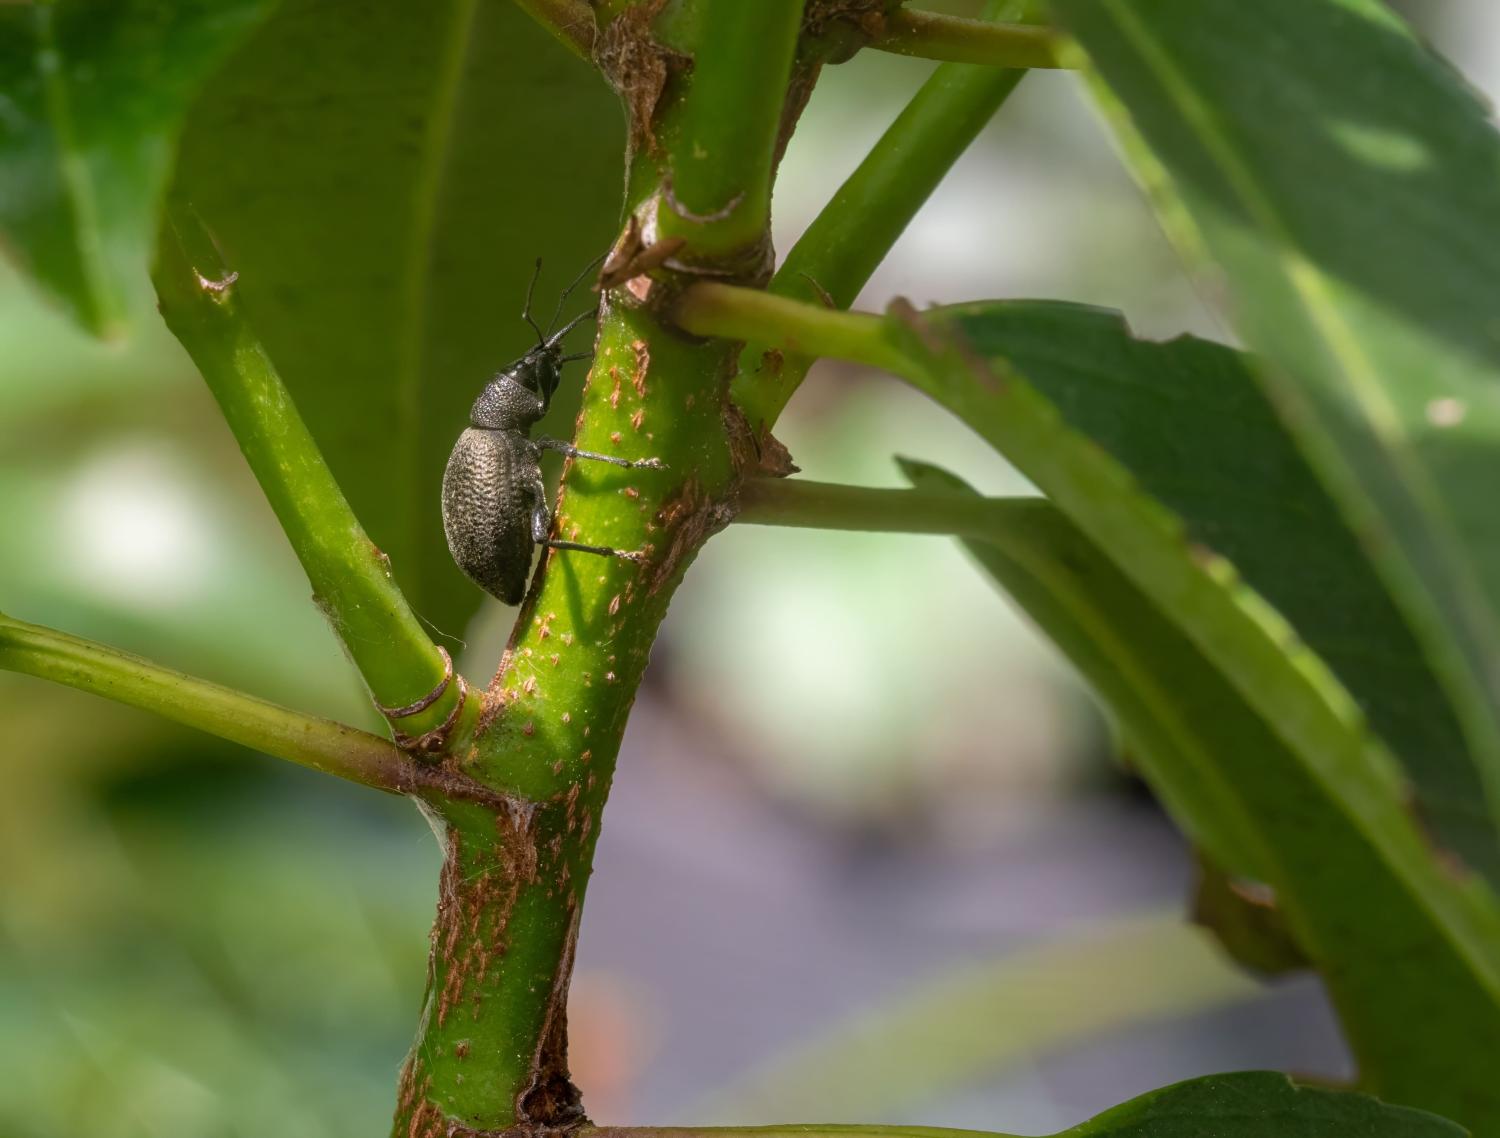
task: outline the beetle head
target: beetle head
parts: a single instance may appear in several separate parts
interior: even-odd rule
[[[553,341],[546,341],[534,347],[513,366],[511,373],[518,382],[541,397],[544,407],[549,404],[560,382],[564,356],[561,346]]]

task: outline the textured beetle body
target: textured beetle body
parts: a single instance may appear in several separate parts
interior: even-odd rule
[[[518,433],[472,426],[463,431],[451,455],[444,475],[442,495],[443,522],[449,548],[459,567],[484,590],[507,604],[518,604],[524,592],[533,549],[532,518],[541,489],[539,474],[540,449],[533,441]]]
[[[481,588],[507,604],[518,604],[524,595],[535,545],[637,559],[638,555],[603,547],[550,539],[551,516],[539,465],[542,449],[625,467],[660,468],[656,459],[629,460],[582,451],[560,440],[528,437],[531,429],[543,416],[559,383],[563,363],[585,356],[563,356],[562,339],[588,314],[584,314],[550,337],[538,333],[539,344],[490,380],[470,410],[470,426],[462,432],[447,463],[442,486],[442,517],[449,550],[460,569]]]

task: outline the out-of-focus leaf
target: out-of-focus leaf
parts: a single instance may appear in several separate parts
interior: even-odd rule
[[[1090,56],[1101,101],[1177,243],[1204,269],[1209,293],[1223,299],[1245,341],[1262,355],[1264,378],[1293,433],[1341,505],[1451,694],[1486,786],[1491,815],[1500,813],[1500,529],[1493,491],[1500,469],[1500,249],[1500,140],[1479,100],[1454,69],[1432,54],[1379,0],[1058,0],[1054,10]]]
[[[1227,561],[1330,667],[1412,780],[1421,817],[1442,843],[1495,885],[1500,885],[1500,840],[1483,805],[1483,785],[1441,682],[1350,530],[1257,387],[1250,358],[1220,345],[1186,337],[1164,344],[1135,340],[1117,313],[1065,304],[1018,302],[951,309],[963,333],[982,355],[1006,360],[1051,402],[1071,428],[1092,439],[1132,473],[1142,488],[1185,523],[1189,541]],[[1238,868],[1231,853],[1216,854],[1227,868]]]
[[[544,326],[558,290],[606,246],[618,215],[624,131],[618,104],[599,78],[511,3],[287,0],[197,102],[183,137],[172,208],[192,208],[215,235],[238,280],[239,299],[371,537],[391,557],[394,572],[419,612],[448,634],[460,634],[482,595],[451,565],[438,507],[442,469],[473,400],[489,376],[535,341],[519,313],[536,256],[548,263],[536,296]]]
[[[438,851],[410,805],[378,795],[348,796],[347,788],[144,718],[70,714],[67,698],[44,690],[35,702],[47,705],[25,725],[46,739],[54,762],[6,772],[23,790],[0,801],[0,873],[7,903],[0,915],[0,1057],[10,1074],[0,1085],[0,1133],[10,1136],[88,1135],[115,1138],[282,1138],[359,1138],[388,1132],[392,1075],[410,1044],[412,1012],[419,1005]]]
[[[1311,1138],[1461,1138],[1467,1132],[1451,1122],[1425,1112],[1385,1104],[1366,1096],[1300,1086],[1284,1075],[1268,1072],[1249,1072],[1196,1079],[1142,1095],[1056,1137],[1061,1138]]]
[[[1137,916],[1092,924],[1071,933],[919,984],[914,991],[803,1046],[688,1112],[695,1119],[728,1121],[774,1114],[813,1120],[905,1113],[975,1079],[991,1076],[1019,1060],[1044,1055],[1110,1031],[1190,1015],[1255,998],[1262,989],[1217,953],[1207,936],[1175,914]]]
[[[270,8],[274,0],[59,0],[0,6],[0,230],[38,284],[58,297],[91,332],[103,336],[119,334],[140,312],[162,190],[168,176],[178,131],[193,94],[252,25]]]
[[[1185,721],[1201,732],[1219,715],[1240,717],[1248,734],[1228,748],[1174,735],[1171,746],[1152,750],[1154,779],[1189,832],[1232,870],[1273,886],[1302,944],[1323,972],[1367,1081],[1378,1092],[1443,1111],[1472,1125],[1500,1125],[1500,1101],[1489,1056],[1500,1047],[1500,921],[1492,893],[1452,872],[1412,819],[1400,773],[1331,672],[1215,550],[1194,540],[1181,520],[1097,442],[1077,432],[1031,377],[1003,356],[1004,305],[973,305],[901,319],[891,330],[905,376],[972,425],[1047,493],[1086,542],[1050,535],[1060,546],[1027,573],[1034,595],[1024,607],[1052,606],[1043,627],[1062,626],[1061,645],[1091,644],[1080,666],[1098,682],[1103,668],[1127,668],[1116,684],[1141,685],[1171,731]],[[1050,335],[1087,335],[1097,316],[1066,306],[1054,316]],[[1192,376],[1185,363],[1147,355],[1135,364]],[[1180,705],[1181,692],[1202,686],[1202,699]],[[1182,355],[1182,344],[1158,346],[1158,353]]]

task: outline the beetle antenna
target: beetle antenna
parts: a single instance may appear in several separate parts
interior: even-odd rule
[[[577,326],[588,319],[597,317],[598,311],[597,306],[579,314],[567,323],[564,327],[548,337],[544,344],[545,347],[552,347],[558,344]]]
[[[584,353],[571,354],[560,357],[558,361],[559,365],[569,362],[591,358],[594,353],[590,352],[582,352]]]
[[[609,252],[607,249],[587,265],[580,273],[560,294],[548,331],[548,342],[555,342],[552,331],[568,298],[576,288],[596,267],[600,265]]]
[[[535,263],[534,271],[527,289],[526,298],[522,314],[523,318],[531,327],[537,335],[539,344],[545,344],[546,338],[532,316],[531,309],[534,291],[542,266],[542,259],[538,257]]]

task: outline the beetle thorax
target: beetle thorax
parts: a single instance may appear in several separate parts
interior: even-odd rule
[[[500,430],[526,430],[536,423],[546,411],[551,391],[545,388],[539,391],[523,381],[524,378],[537,378],[531,374],[524,377],[516,374],[529,365],[530,360],[523,360],[516,365],[496,375],[485,387],[471,408],[470,421],[476,427]]]

